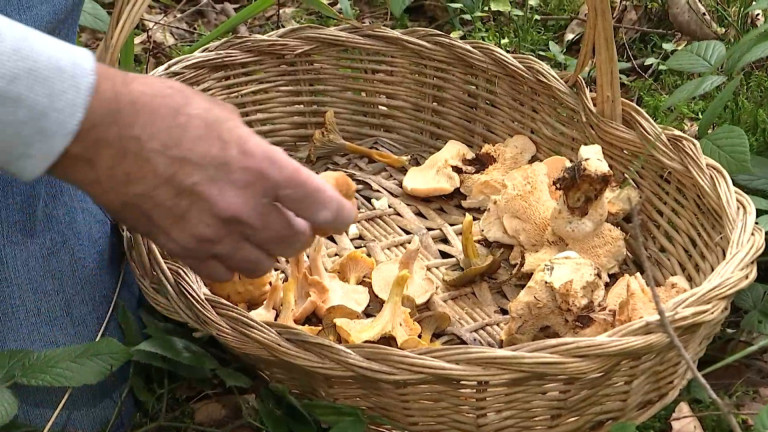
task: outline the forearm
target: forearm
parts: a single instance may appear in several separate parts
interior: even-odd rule
[[[0,100],[0,169],[27,182],[45,173],[67,148],[77,134],[91,102],[96,80],[96,62],[92,52],[62,41],[0,15]]]

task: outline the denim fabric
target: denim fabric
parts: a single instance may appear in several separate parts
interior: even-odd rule
[[[0,349],[44,349],[89,342],[94,340],[106,315],[117,285],[124,256],[118,232],[105,213],[84,193],[70,185],[48,176],[26,183],[0,173]],[[75,389],[54,426],[55,430],[89,432],[101,430],[109,420],[127,383],[127,365],[115,373],[103,383]],[[0,0],[0,14],[74,44],[82,0]],[[67,389],[57,389],[14,386],[14,390],[20,401],[19,421],[41,427],[45,425]],[[127,266],[120,298],[133,312],[137,310],[140,298],[134,278]],[[113,431],[126,431],[133,412],[133,400],[129,398]],[[114,313],[104,335],[123,339]]]

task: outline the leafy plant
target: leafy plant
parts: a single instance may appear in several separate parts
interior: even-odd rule
[[[11,387],[16,384],[30,386],[57,387],[77,387],[99,383],[131,358],[130,350],[115,339],[104,338],[95,342],[41,351],[23,350],[9,350],[0,352],[0,427],[8,424],[16,417],[19,406]]]
[[[761,26],[751,31],[729,49],[720,40],[709,40],[692,43],[675,52],[665,64],[667,69],[701,75],[676,89],[667,99],[664,108],[670,108],[706,94],[720,87],[727,82],[703,114],[698,126],[698,130],[703,153],[717,161],[732,175],[753,174],[751,161],[749,140],[745,132],[737,126],[724,124],[712,129],[717,120],[734,96],[741,83],[743,70],[751,63],[768,56],[768,26]]]
[[[754,283],[745,289],[737,293],[734,299],[734,303],[741,309],[747,313],[741,323],[741,328],[745,330],[768,335],[768,286],[758,283]]]
[[[110,18],[107,12],[94,0],[85,0],[79,20],[79,25],[85,27],[102,32],[106,32],[109,26]]]

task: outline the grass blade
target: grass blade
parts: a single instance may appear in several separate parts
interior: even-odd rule
[[[259,0],[246,7],[236,14],[221,24],[190,47],[183,53],[188,54],[196,51],[217,39],[232,32],[236,27],[263,12],[275,3],[275,0]]]

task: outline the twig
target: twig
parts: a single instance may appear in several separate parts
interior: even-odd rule
[[[696,366],[672,328],[655,285],[648,276],[651,266],[645,251],[639,218],[638,203],[634,203],[631,210],[632,218],[632,222],[629,227],[632,236],[634,236],[637,248],[637,254],[643,271],[646,275],[646,282],[651,292],[659,317],[661,325],[694,377],[702,386],[708,395],[715,403],[725,417],[733,432],[742,432],[736,420],[731,411],[727,408],[725,404],[717,395],[706,380],[698,370]]]
[[[698,412],[692,415],[672,415],[669,420],[671,421],[689,418],[695,418],[709,416],[722,415],[725,413],[718,411],[712,411],[708,412]],[[759,411],[736,411],[733,413],[747,416],[750,415],[757,415]]]
[[[673,35],[676,33],[674,31],[658,29],[654,29],[643,27],[628,25],[617,23],[613,23],[613,26],[617,28],[622,28],[647,33],[666,35]],[[542,21],[567,21],[578,20],[586,22],[586,19],[579,16],[574,15],[572,16],[568,15],[566,16],[541,16],[540,19]]]

